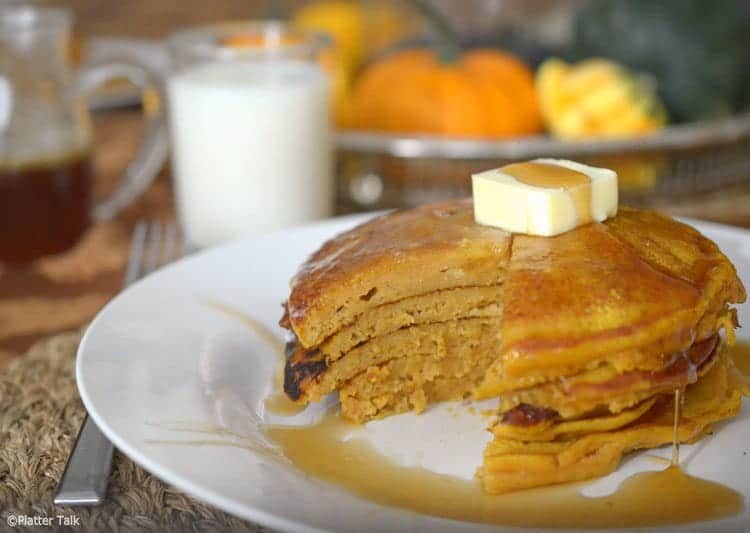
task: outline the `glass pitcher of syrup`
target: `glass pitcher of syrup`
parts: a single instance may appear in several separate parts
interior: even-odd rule
[[[167,136],[158,96],[156,78],[141,66],[120,61],[91,65],[74,72],[69,61],[71,12],[65,9],[13,4],[0,7],[0,263],[23,264],[45,255],[62,252],[76,243],[91,222],[109,220],[143,192],[161,168],[167,156]],[[95,205],[92,201],[91,127],[85,99],[92,90],[112,80],[127,78],[142,91],[145,100],[154,105],[144,105],[145,124],[143,140],[131,163],[126,169],[121,181],[109,198]]]

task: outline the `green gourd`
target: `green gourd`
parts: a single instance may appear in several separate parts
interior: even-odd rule
[[[665,103],[672,119],[682,122],[725,117],[747,107],[750,89],[750,3],[740,0],[593,0],[577,12],[574,23],[571,57],[575,59],[602,57],[617,61],[637,71],[649,73],[656,79],[658,92]]]

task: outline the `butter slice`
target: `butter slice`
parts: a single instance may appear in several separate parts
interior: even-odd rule
[[[571,188],[563,186],[535,186],[522,182],[502,170],[506,167],[485,171],[472,176],[474,211],[475,221],[479,224],[497,227],[511,232],[542,236],[554,236],[591,222],[601,222],[617,214],[618,200],[617,173],[610,169],[594,167],[567,160],[537,159],[530,162],[557,166],[585,174],[589,179],[587,183]],[[581,198],[588,200],[588,212],[580,206]],[[581,187],[590,187],[589,191],[580,190]]]

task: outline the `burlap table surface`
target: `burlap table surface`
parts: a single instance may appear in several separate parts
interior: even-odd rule
[[[37,342],[26,354],[11,362],[5,370],[0,370],[0,531],[15,530],[8,525],[18,516],[67,517],[80,521],[80,525],[60,528],[54,521],[52,528],[73,531],[216,531],[261,532],[268,530],[229,515],[195,500],[160,481],[117,452],[106,503],[98,507],[57,507],[52,503],[53,495],[85,412],[75,385],[75,354],[81,332],[71,332],[57,335]]]

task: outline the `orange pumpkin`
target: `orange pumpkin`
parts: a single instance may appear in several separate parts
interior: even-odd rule
[[[507,137],[533,134],[541,131],[542,124],[536,98],[532,72],[520,60],[508,53],[499,50],[479,49],[466,52],[453,61],[441,61],[432,49],[413,49],[397,53],[374,64],[365,70],[355,85],[352,100],[352,126],[361,129],[406,133],[419,133],[471,137]]]

